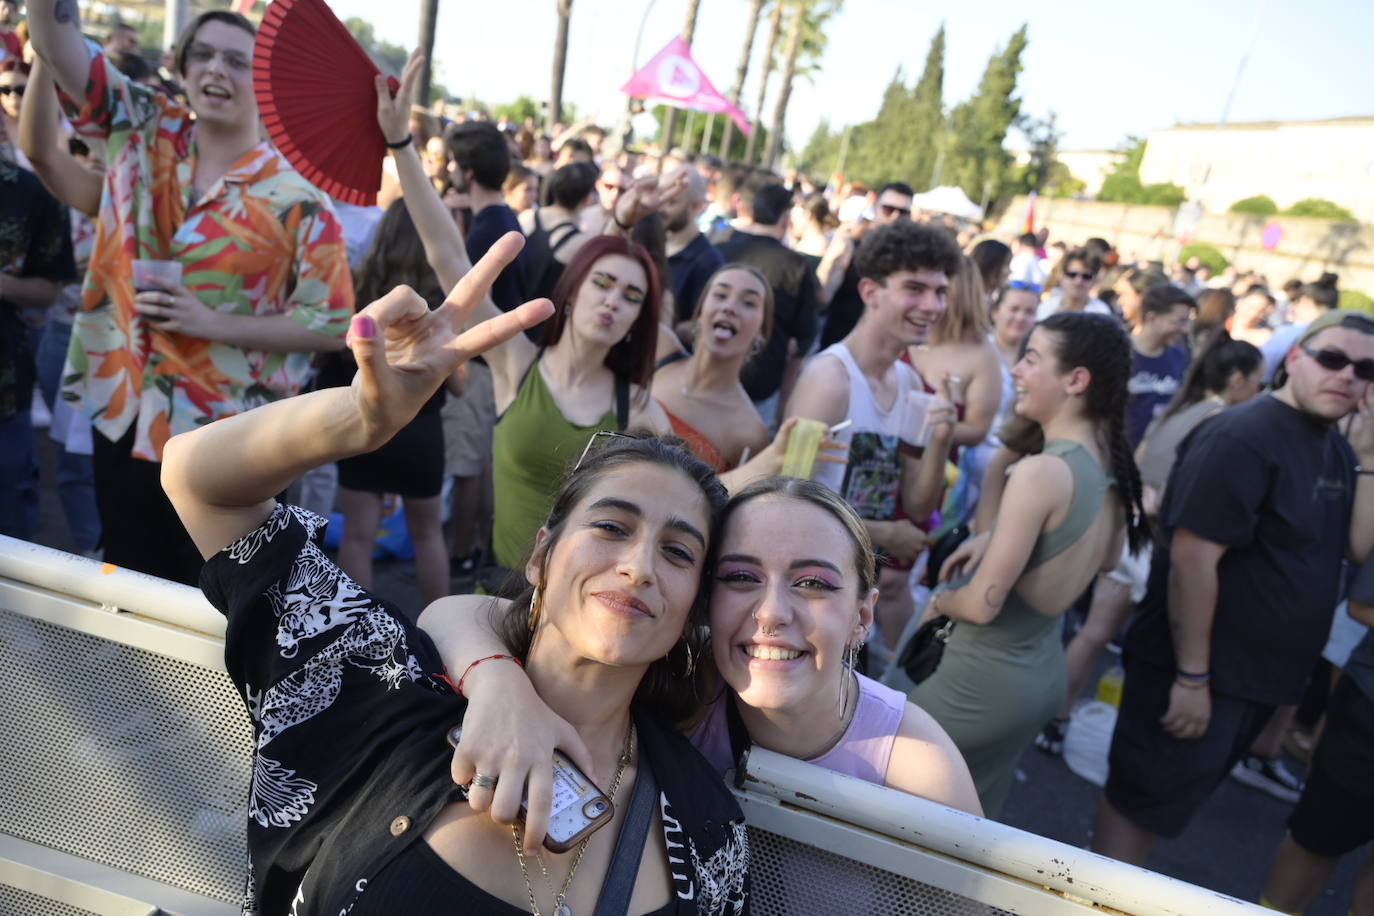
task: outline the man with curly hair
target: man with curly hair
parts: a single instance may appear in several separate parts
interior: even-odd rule
[[[814,476],[847,499],[865,521],[882,561],[879,583],[878,621],[887,646],[892,649],[914,609],[908,585],[909,571],[927,546],[928,538],[922,527],[938,506],[952,430],[953,407],[942,397],[931,402],[923,424],[916,419],[909,396],[925,387],[915,370],[901,359],[908,347],[926,343],[930,329],[945,311],[949,279],[958,272],[962,255],[945,230],[902,219],[867,232],[854,258],[864,310],[855,326],[844,339],[820,352],[805,365],[787,407],[787,415],[811,418],[829,426],[848,420],[852,422],[836,436],[849,446],[848,464],[823,464]],[[920,442],[922,425],[933,430],[928,442]]]

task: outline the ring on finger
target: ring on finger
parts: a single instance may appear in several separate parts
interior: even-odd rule
[[[496,786],[498,778],[495,776],[478,772],[474,774],[471,783],[472,786],[482,788],[492,788]]]

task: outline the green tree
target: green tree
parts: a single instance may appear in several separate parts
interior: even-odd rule
[[[1146,139],[1128,135],[1116,151],[1119,158],[1105,178],[1098,194],[1098,200],[1112,202],[1176,207],[1187,199],[1186,190],[1172,182],[1143,185],[1138,174],[1145,151]]]
[[[541,113],[538,103],[528,95],[521,95],[510,103],[493,106],[492,111],[493,116],[499,119],[504,118],[517,125],[522,125],[526,118],[534,118],[537,123]]]
[[[1308,217],[1350,222],[1356,221],[1353,214],[1347,209],[1329,200],[1318,198],[1307,198],[1297,202],[1283,211],[1283,215],[1297,217]]]
[[[951,114],[946,170],[954,183],[961,187],[971,200],[995,203],[1008,191],[1012,160],[1003,145],[1007,132],[1020,114],[1021,100],[1015,96],[1017,78],[1022,68],[1021,57],[1028,42],[1027,26],[1023,25],[1010,39],[1006,47],[998,50],[989,59],[977,91],[972,98],[954,108]]]
[[[824,181],[837,166],[843,131],[832,132],[828,119],[823,118],[817,125],[811,136],[798,156],[797,167],[817,180]]]
[[[934,185],[934,173],[940,154],[940,145],[946,129],[946,117],[943,102],[944,59],[946,42],[943,22],[931,42],[922,74],[912,93],[913,99],[911,127],[912,133],[907,174],[909,183],[918,190],[927,190]]]
[[[729,101],[738,108],[752,53],[753,43],[759,19],[765,0],[751,0],[750,19],[745,31],[745,38],[736,72],[735,79],[729,94]],[[719,154],[722,158],[737,158],[730,152],[735,131],[734,121],[727,117],[724,126],[720,141]]]
[[[1210,244],[1202,242],[1193,242],[1184,246],[1179,252],[1177,260],[1179,264],[1184,264],[1193,257],[1197,258],[1215,274],[1219,274],[1226,269],[1229,263],[1227,259],[1220,250]]]
[[[349,17],[343,24],[368,54],[383,73],[399,78],[403,70],[410,51],[399,45],[377,39],[372,25],[359,17]]]
[[[1278,211],[1277,204],[1269,197],[1265,195],[1256,195],[1236,201],[1228,208],[1228,212],[1237,214],[1261,216],[1275,215]]]
[[[1374,298],[1360,291],[1349,289],[1343,289],[1339,291],[1338,308],[1345,309],[1358,310],[1374,315]]]

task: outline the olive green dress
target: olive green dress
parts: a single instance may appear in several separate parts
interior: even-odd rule
[[[1012,591],[996,619],[983,626],[960,621],[953,629],[937,671],[910,693],[910,699],[933,716],[954,741],[969,766],[986,816],[997,819],[1013,784],[1017,762],[1038,731],[1054,716],[1066,693],[1066,673],[1061,633],[1061,615],[1050,616],[1037,611]],[[1039,535],[1025,569],[1031,570],[1064,552],[1081,538],[1096,519],[1111,480],[1082,446],[1070,440],[1051,440],[1042,453],[1060,456],[1071,468],[1075,490],[1063,524]],[[944,586],[952,589],[965,585],[973,576],[967,573]]]

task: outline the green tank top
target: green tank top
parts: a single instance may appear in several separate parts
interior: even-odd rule
[[[493,434],[493,513],[492,549],[496,564],[513,570],[523,567],[538,528],[545,523],[554,498],[563,480],[597,431],[618,429],[616,409],[610,408],[591,426],[576,425],[565,419],[547,388],[535,359],[522,382],[515,399],[496,423]]]

